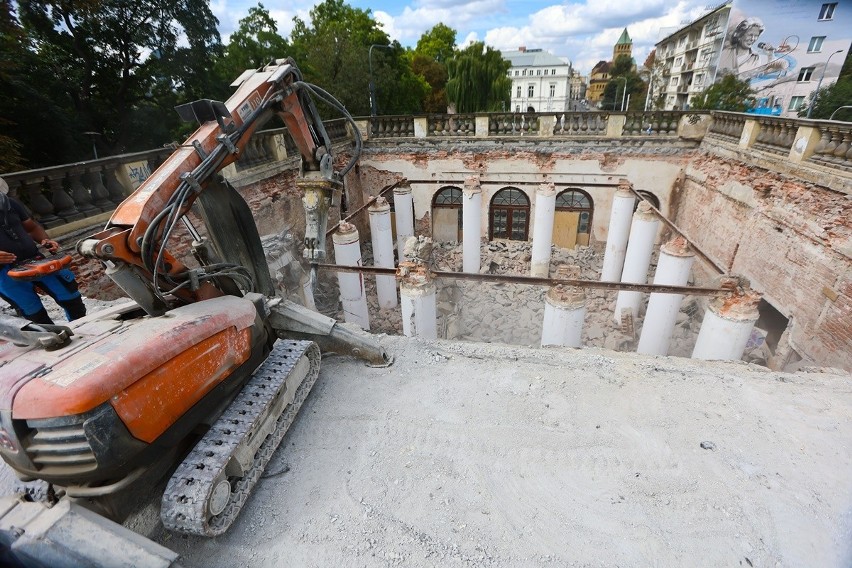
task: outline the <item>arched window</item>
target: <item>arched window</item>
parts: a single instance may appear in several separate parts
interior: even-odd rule
[[[509,187],[497,192],[491,200],[489,219],[489,227],[490,239],[505,239],[526,241],[528,237],[530,203],[529,199],[524,192],[517,188]]]
[[[659,210],[660,204],[659,199],[653,193],[643,190],[636,191],[652,205]],[[637,199],[634,204],[634,213],[639,206],[639,200]]]
[[[463,225],[462,203],[463,191],[457,187],[449,186],[440,189],[433,197],[432,208],[432,237],[435,242],[461,242]]]
[[[553,244],[563,248],[574,248],[578,245],[588,246],[590,238],[593,214],[593,203],[588,193],[578,189],[568,189],[559,193],[556,198],[553,237]]]

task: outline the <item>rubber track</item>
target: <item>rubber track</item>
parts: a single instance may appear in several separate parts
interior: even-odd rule
[[[318,376],[320,365],[320,352],[317,345],[309,341],[279,340],[266,360],[256,371],[236,398],[178,467],[168,484],[162,499],[161,519],[166,529],[183,533],[212,537],[224,533],[235,520],[257,481],[292,423]],[[300,359],[306,355],[310,364],[307,376],[302,379],[292,403],[287,405],[278,419],[274,430],[268,436],[255,455],[253,464],[245,476],[237,480],[231,479],[231,497],[224,510],[214,518],[209,515],[208,503],[215,482],[228,464],[231,456],[251,430],[252,424],[262,421],[270,404]]]

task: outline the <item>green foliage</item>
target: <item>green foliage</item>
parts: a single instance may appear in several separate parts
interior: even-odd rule
[[[413,72],[423,78],[430,88],[421,102],[422,109],[427,112],[434,113],[443,113],[447,111],[447,104],[446,85],[448,78],[448,72],[446,62],[452,57],[456,50],[456,31],[440,22],[421,36],[414,51],[411,55],[411,67]]]
[[[286,39],[278,34],[277,25],[263,4],[259,3],[257,7],[251,7],[247,16],[239,21],[238,29],[230,36],[228,45],[224,48],[224,55],[216,64],[217,75],[229,83],[235,79],[246,69],[258,68],[275,59],[282,58],[290,55],[290,46]]]
[[[748,81],[738,79],[732,74],[726,74],[718,81],[693,98],[690,107],[692,109],[722,110],[736,112],[744,112],[750,105],[754,92],[751,88]]]
[[[623,102],[626,107],[625,110],[636,110],[644,108],[645,97],[647,90],[647,84],[634,68],[632,59],[625,55],[620,55],[613,64],[610,70],[610,79],[605,88],[600,107],[605,110],[621,110]]]
[[[806,117],[809,106],[814,104],[810,119],[828,119],[838,109],[842,106],[852,106],[852,75],[846,75],[840,77],[836,82],[826,87],[820,88],[818,92],[813,92],[809,95],[807,104],[804,105],[798,114],[799,117]],[[834,120],[852,121],[852,109],[841,109],[834,116]],[[814,96],[817,97],[814,103]]]
[[[99,132],[98,143],[104,153],[146,149],[164,142],[157,136],[147,136],[145,128],[134,130],[138,112],[144,107],[145,124],[165,125],[168,130],[179,125],[171,106],[203,93],[209,94],[213,58],[221,47],[215,19],[206,0],[91,0],[72,3],[59,0],[21,0],[18,5],[33,72],[15,94],[18,104],[24,107],[28,102],[21,99],[30,89],[53,101],[27,127],[36,127],[44,139],[44,124],[52,122],[60,132],[66,127],[70,139],[49,155],[50,164],[91,156],[91,141],[81,132],[90,131]],[[31,165],[44,164],[38,155]],[[158,111],[153,119],[149,112],[152,107]]]
[[[452,57],[456,50],[456,31],[442,23],[438,23],[420,37],[415,48],[415,54],[429,58],[442,63],[445,63]]]
[[[446,88],[448,98],[455,106],[457,112],[470,112],[499,111],[509,107],[511,82],[507,75],[511,62],[503,59],[499,51],[485,46],[483,42],[477,42],[456,53],[448,63],[448,79]]]

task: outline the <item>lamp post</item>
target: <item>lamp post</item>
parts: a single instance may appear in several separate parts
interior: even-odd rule
[[[841,49],[836,51],[829,55],[821,74],[816,87],[813,98],[807,112],[806,118],[810,118],[817,98],[820,87],[825,75],[828,66],[831,59],[835,54],[842,53],[844,50]]]
[[[96,136],[100,136],[100,133],[91,131],[81,133],[90,137],[91,137],[92,141],[92,147],[95,161],[98,157],[96,145]]]
[[[369,82],[370,100],[370,104],[371,116],[377,116],[377,105],[375,89],[375,84],[373,79],[372,62],[372,51],[374,47],[386,49],[392,49],[391,46],[380,44],[373,44],[369,46],[368,55]]]
[[[623,76],[614,78],[617,80],[624,80],[624,86],[622,96],[622,100],[620,110],[623,111],[624,109],[624,98],[626,94],[626,90],[627,78]],[[616,90],[616,95],[615,99],[613,103],[613,111],[614,109],[615,103],[617,99],[618,89],[618,84]]]

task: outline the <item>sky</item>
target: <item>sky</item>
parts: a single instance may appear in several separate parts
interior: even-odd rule
[[[457,30],[457,44],[462,47],[474,41],[484,41],[487,45],[500,50],[515,50],[520,46],[543,49],[558,57],[567,58],[582,74],[588,74],[597,61],[611,59],[613,46],[625,27],[633,42],[633,56],[640,66],[656,43],[665,36],[721,4],[720,0],[589,0],[559,2],[539,0],[348,0],[350,6],[365,10],[369,9],[391,39],[399,41],[403,46],[414,47],[422,34],[439,22]],[[292,29],[294,15],[308,22],[310,9],[319,2],[308,0],[262,0],[263,4],[277,22],[279,33],[286,37]],[[257,0],[211,0],[211,8],[220,21],[219,29],[224,42],[251,7],[257,5]]]

